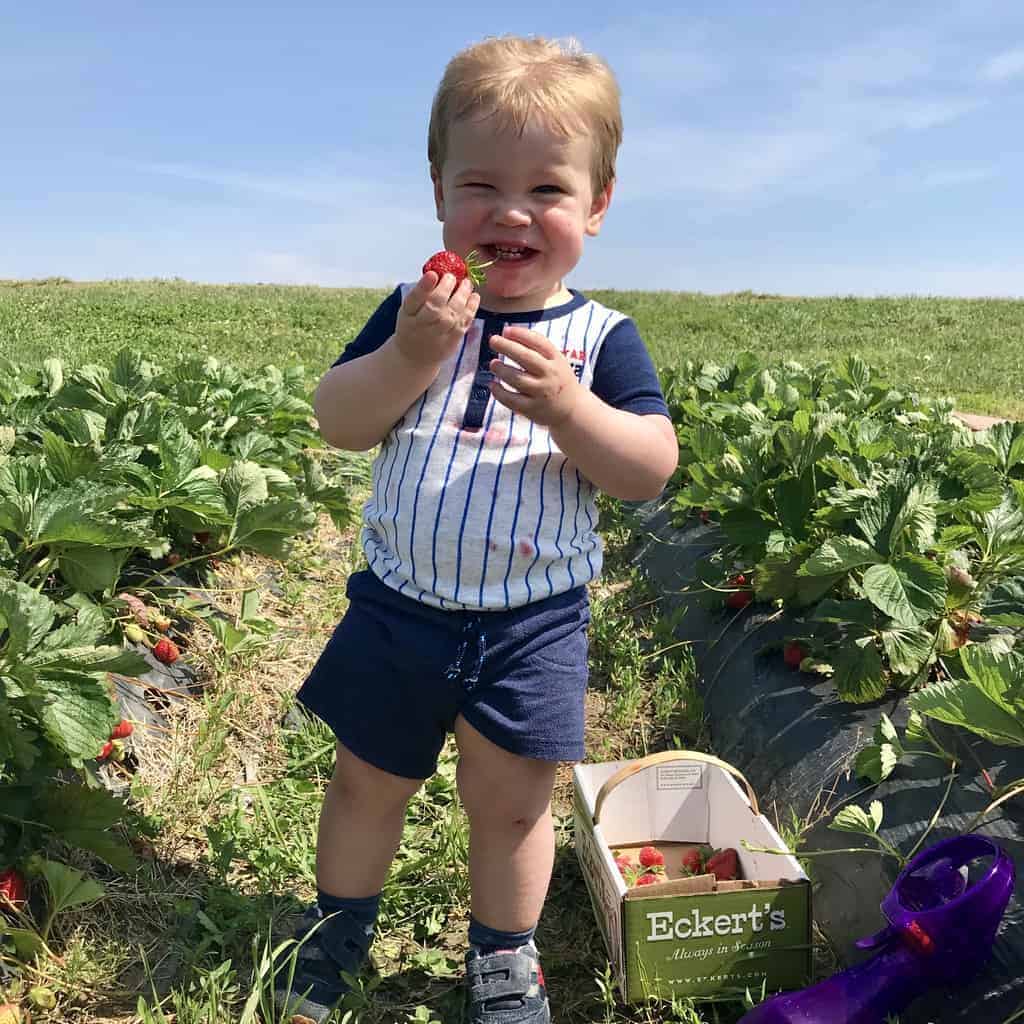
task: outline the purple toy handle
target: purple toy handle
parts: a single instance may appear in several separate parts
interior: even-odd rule
[[[741,1024],[884,1024],[887,1015],[898,1014],[917,997],[937,985],[960,987],[985,965],[1016,882],[1013,860],[995,842],[974,833],[943,840],[920,852],[904,868],[880,906],[887,923],[880,932],[857,943],[860,948],[879,950],[875,956],[807,989],[770,998],[742,1018]],[[976,879],[969,880],[969,865],[990,858]]]

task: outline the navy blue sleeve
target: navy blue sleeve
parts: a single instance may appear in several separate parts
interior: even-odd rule
[[[615,326],[604,339],[595,364],[592,389],[595,394],[612,407],[638,414],[657,414],[670,416],[661,388],[654,365],[634,322],[627,318]]]
[[[394,333],[398,313],[402,302],[400,285],[375,311],[357,336],[345,349],[333,365],[336,366],[370,353],[382,346]]]

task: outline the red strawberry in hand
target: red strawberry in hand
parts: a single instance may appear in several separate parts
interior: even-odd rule
[[[656,875],[650,874],[645,874],[637,878],[635,885],[637,886],[655,884],[659,881]]]
[[[487,280],[483,270],[493,262],[481,263],[475,250],[471,251],[464,260],[457,254],[449,250],[443,250],[430,257],[422,267],[422,272],[434,271],[440,279],[446,272],[452,274],[456,281],[456,287],[468,276],[475,287],[479,286]]]
[[[715,875],[717,881],[735,880],[738,875],[738,854],[734,848],[725,848],[714,853],[708,860],[705,867],[706,872]]]
[[[638,857],[640,864],[647,868],[651,868],[660,866],[664,866],[665,860],[663,855],[659,850],[652,846],[644,846],[639,852]]]
[[[10,868],[0,873],[0,910],[10,906],[19,911],[24,905],[27,899],[27,885],[23,876],[16,869]]]

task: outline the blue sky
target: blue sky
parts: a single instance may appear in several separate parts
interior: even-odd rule
[[[439,246],[425,155],[426,124],[433,91],[449,56],[470,41],[507,32],[575,37],[611,62],[623,91],[625,131],[612,210],[569,282],[575,286],[828,294],[1024,295],[1024,4],[1017,0],[859,0],[740,0],[672,5],[653,0],[614,5],[573,1],[481,5],[308,3],[79,3],[8,5],[0,19],[0,279],[61,275],[77,279],[175,277],[208,282],[250,281],[379,287],[414,278],[424,257]]]

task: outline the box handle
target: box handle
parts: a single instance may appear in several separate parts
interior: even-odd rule
[[[756,815],[760,814],[758,800],[751,784],[739,770],[726,762],[712,755],[701,752],[686,750],[668,750],[654,753],[629,763],[618,770],[602,784],[596,797],[592,823],[598,824],[602,805],[613,789],[628,778],[648,768],[675,761],[696,761],[716,766],[728,772],[738,779],[745,786],[752,811]]]

